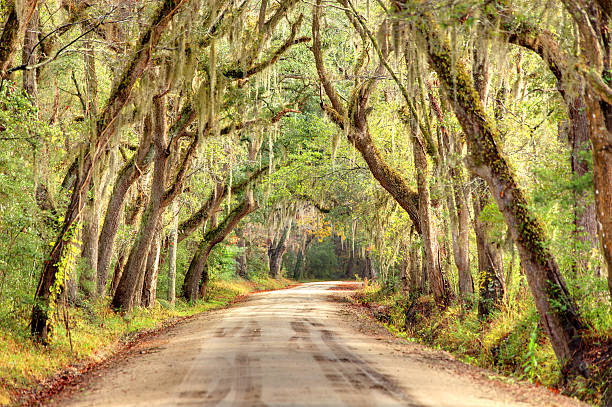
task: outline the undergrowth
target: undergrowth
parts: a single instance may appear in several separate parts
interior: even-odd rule
[[[19,389],[32,386],[60,371],[80,362],[100,360],[112,354],[119,344],[141,331],[156,329],[176,318],[184,317],[227,306],[239,296],[261,290],[280,289],[290,284],[290,280],[261,277],[255,281],[239,280],[217,280],[210,283],[206,301],[201,300],[192,305],[178,299],[174,307],[164,300],[159,300],[153,308],[137,308],[128,317],[113,313],[105,302],[85,302],[78,307],[69,307],[67,331],[63,315],[56,323],[52,341],[47,347],[33,343],[29,335],[26,316],[20,321],[0,321],[0,405],[10,404]]]
[[[539,324],[539,317],[532,297],[526,289],[519,290],[511,305],[504,304],[486,320],[479,319],[476,303],[468,305],[454,304],[441,311],[430,296],[409,299],[399,293],[386,291],[377,283],[367,284],[353,296],[355,301],[370,308],[374,316],[393,334],[452,353],[462,361],[484,368],[490,369],[513,380],[524,380],[551,388],[554,392],[563,391],[591,403],[600,403],[607,384],[612,378],[608,364],[606,369],[592,368],[590,379],[576,378],[564,384],[560,368],[549,340]],[[586,340],[599,347],[598,354],[610,352],[612,316],[598,309],[599,304],[589,299],[592,304],[581,303],[583,311],[589,313],[589,321],[593,321],[591,330],[586,333]],[[604,303],[602,309],[608,306]]]

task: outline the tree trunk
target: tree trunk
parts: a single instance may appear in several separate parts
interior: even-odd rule
[[[486,318],[495,309],[499,306],[504,295],[504,286],[502,278],[503,274],[503,264],[501,251],[499,246],[489,240],[489,224],[481,219],[480,215],[487,202],[487,198],[490,194],[482,179],[474,177],[473,181],[475,185],[472,197],[473,201],[474,217],[474,229],[476,238],[478,262],[479,290],[478,315],[482,318]]]
[[[282,260],[287,248],[285,244],[280,244],[275,246],[271,246],[268,248],[269,266],[269,270],[271,278],[279,278],[281,274]]]
[[[365,275],[370,281],[374,281],[376,279],[377,275],[376,269],[373,261],[371,257],[369,252],[366,252],[365,257]]]
[[[499,138],[494,126],[488,120],[479,96],[465,67],[461,61],[453,65],[453,58],[448,42],[442,37],[437,24],[429,14],[422,14],[423,18],[417,26],[424,38],[430,63],[435,70],[448,93],[454,111],[465,133],[470,154],[468,161],[469,168],[485,180],[501,211],[505,218],[517,247],[536,305],[557,357],[564,366],[564,371],[583,371],[582,350],[582,333],[584,325],[578,313],[577,308],[566,287],[557,264],[546,244],[546,237],[540,224],[530,211],[526,200],[496,142]]]
[[[110,296],[114,296],[120,281],[127,259],[127,249],[122,249],[119,254],[116,265],[115,266],[111,283],[110,292]]]
[[[418,205],[421,235],[422,237],[425,257],[424,261],[432,292],[435,300],[438,305],[444,306],[448,305],[451,295],[450,287],[443,273],[442,268],[437,229],[434,224],[431,212],[431,204],[429,191],[428,164],[423,142],[418,132],[418,128],[412,120],[410,127],[417,183],[418,199]]]
[[[451,136],[445,124],[442,108],[429,87],[429,98],[432,112],[436,115],[439,123],[439,154],[441,163],[445,168],[440,169],[451,181],[451,185],[446,188],[447,200],[450,221],[454,261],[458,271],[459,293],[462,300],[471,297],[475,291],[470,267],[469,250],[469,214],[468,203],[463,172],[461,164],[450,160],[461,150],[460,144],[456,139],[456,135]],[[480,77],[483,83],[489,83],[486,79],[487,75],[481,74]],[[483,72],[485,64],[480,63],[479,70]]]
[[[463,185],[458,185],[454,184],[455,200],[455,209],[457,214],[458,224],[458,232],[455,257],[455,262],[457,266],[459,275],[459,290],[462,298],[465,299],[474,294],[474,285],[471,271],[469,254],[469,235],[470,221],[468,203]]]
[[[474,214],[474,227],[477,245],[479,288],[478,315],[482,318],[487,318],[491,311],[499,306],[504,295],[503,284],[503,256],[499,245],[491,241],[490,236],[491,224],[480,219],[480,215],[489,200],[490,193],[484,180],[474,175],[472,182],[475,186],[472,193]],[[473,48],[472,75],[474,86],[479,95],[484,108],[488,107],[490,77],[489,64],[489,44],[487,40],[475,44]],[[502,109],[497,108],[507,101],[500,99],[504,95],[499,95],[494,111],[496,122],[502,119]],[[485,29],[484,24],[480,23],[480,28]],[[521,91],[517,91],[518,98]]]
[[[236,274],[240,277],[245,279],[248,277],[247,270],[247,256],[246,252],[247,248],[247,243],[246,239],[244,235],[244,230],[236,228],[236,233],[239,237],[239,240],[237,246],[241,249],[241,253],[236,256]]]
[[[100,197],[95,193],[94,200],[87,205],[86,212],[86,219],[83,231],[83,245],[81,253],[81,257],[84,262],[83,267],[79,276],[79,287],[84,295],[89,299],[96,290],[96,278],[97,274],[96,270],[97,262],[99,219],[99,201]]]
[[[424,284],[422,283],[424,280],[424,273],[421,272],[420,261],[420,256],[421,250],[418,244],[414,241],[409,244],[409,292],[415,295],[419,293],[423,293]]]
[[[22,3],[14,0],[9,0],[4,4],[6,15],[3,30],[0,36],[0,80],[5,79],[14,57],[18,50],[20,37],[29,25],[29,23],[37,9],[37,0],[28,0]],[[21,5],[22,7],[21,13],[16,9]]]
[[[227,215],[219,225],[207,232],[201,241],[195,254],[190,263],[189,268],[185,276],[182,292],[183,297],[187,300],[192,302],[197,300],[199,296],[200,281],[202,280],[202,275],[209,255],[214,246],[224,240],[229,233],[233,230],[240,220],[256,209],[257,205],[250,192],[247,197]]]
[[[126,266],[112,301],[112,308],[128,313],[136,303],[133,301],[140,295],[142,284],[144,280],[144,269],[147,255],[152,243],[159,218],[163,210],[162,202],[165,189],[165,183],[169,157],[167,150],[167,133],[165,104],[166,95],[155,96],[153,101],[154,119],[154,124],[153,128],[155,149],[154,169],[149,202],[141,220],[139,231],[127,261]]]
[[[293,273],[293,279],[301,279],[303,274],[305,255],[309,245],[313,241],[315,234],[306,233],[302,246],[299,248]],[[350,268],[351,270],[347,270],[347,276],[351,278],[353,256],[352,251],[349,258]]]
[[[176,293],[176,261],[178,238],[178,220],[179,208],[178,201],[174,201],[172,211],[173,217],[169,240],[168,273],[168,288],[167,299],[171,305],[175,305]]]
[[[92,199],[87,202],[86,217],[84,224],[84,230],[83,247],[81,256],[85,261],[85,267],[79,277],[79,287],[88,299],[97,293],[97,267],[99,240],[99,228],[100,212],[102,208],[101,202],[105,188],[105,179],[107,175],[107,160],[96,163],[92,176],[93,180]],[[87,37],[84,43],[85,50],[84,57],[86,92],[87,103],[84,107],[84,113],[91,130],[92,144],[94,143],[95,131],[95,120],[97,116],[97,78],[95,66],[95,58],[93,42]],[[86,32],[88,28],[82,28],[82,32]]]
[[[599,229],[598,233],[608,274],[608,283],[610,295],[610,301],[612,301],[612,187],[612,133],[612,116],[612,107],[601,100],[590,88],[586,95],[586,101],[593,151],[593,175],[595,204]]]
[[[208,285],[210,278],[209,272],[209,268],[208,264],[205,264],[202,274],[202,275],[199,288],[199,298],[204,299],[202,300],[206,301],[206,297]]]
[[[22,63],[26,63],[29,65],[35,65],[38,63],[39,55],[39,50],[35,50],[34,47],[38,42],[39,24],[39,15],[38,8],[36,8],[28,24],[24,37],[22,52]],[[33,106],[38,107],[37,69],[24,70],[22,78],[24,90],[28,96]]]
[[[352,250],[353,249],[349,250],[349,257],[346,268],[345,275],[347,279],[351,279],[355,277],[354,267],[355,259],[354,255],[354,251]],[[299,278],[302,279],[303,277],[303,272],[301,272]]]
[[[402,259],[400,265],[400,273],[401,291],[401,296],[406,297],[411,293],[410,280],[410,266],[411,268],[410,259],[410,242],[407,243],[403,242],[402,245],[403,245],[401,253],[402,253]]]
[[[142,291],[141,306],[148,308],[154,305],[156,298],[157,283],[159,268],[160,246],[161,248],[160,235],[159,230],[152,243],[152,246],[149,251],[144,276],[144,282]]]

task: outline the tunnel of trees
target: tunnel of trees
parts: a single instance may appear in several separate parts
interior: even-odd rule
[[[612,4],[606,0],[503,1],[319,0],[158,0],[154,1],[6,0],[0,3],[0,312],[4,327],[25,326],[34,341],[49,344],[62,307],[82,307],[95,301],[124,316],[141,307],[154,307],[159,300],[195,302],[206,296],[208,281],[226,278],[369,279],[409,300],[428,296],[439,309],[456,306],[474,310],[483,321],[501,309],[532,308],[565,376],[589,376],[592,345],[611,338],[612,242],[612,106],[610,24]]]

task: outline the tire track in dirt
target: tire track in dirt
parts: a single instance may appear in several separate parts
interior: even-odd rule
[[[254,342],[261,338],[261,329],[258,322],[254,320],[250,320],[242,332],[239,340],[244,344],[250,344],[249,348],[241,352],[237,353],[235,360],[235,378],[234,385],[236,392],[233,406],[238,407],[266,407],[266,405],[262,400],[262,394],[263,390],[261,372],[260,358],[257,356],[251,356],[250,354],[258,354],[251,349]]]
[[[372,393],[377,390],[400,404],[409,402],[408,406],[420,407],[419,405],[412,403],[397,384],[393,383],[391,379],[380,373],[370,366],[363,360],[338,343],[333,332],[327,329],[323,329],[324,324],[309,318],[300,318],[299,320],[289,322],[295,334],[290,338],[290,342],[302,341],[302,348],[310,353],[321,369],[334,390],[347,405],[359,407],[371,407],[377,405]],[[332,356],[326,356],[326,350],[319,347],[313,340],[312,332],[316,334],[331,352]],[[353,390],[347,391],[350,387]]]

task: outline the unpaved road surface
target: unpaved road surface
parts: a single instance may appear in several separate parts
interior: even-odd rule
[[[61,396],[54,404],[64,406],[241,406],[245,407],[282,406],[437,406],[461,407],[494,406],[581,406],[578,402],[526,385],[508,385],[486,379],[486,375],[449,357],[408,342],[393,339],[367,327],[371,322],[348,311],[346,304],[334,299],[346,293],[335,290],[341,282],[306,284],[290,289],[257,294],[229,309],[208,313],[180,325],[148,342],[126,359],[101,372],[81,390],[70,396]]]

